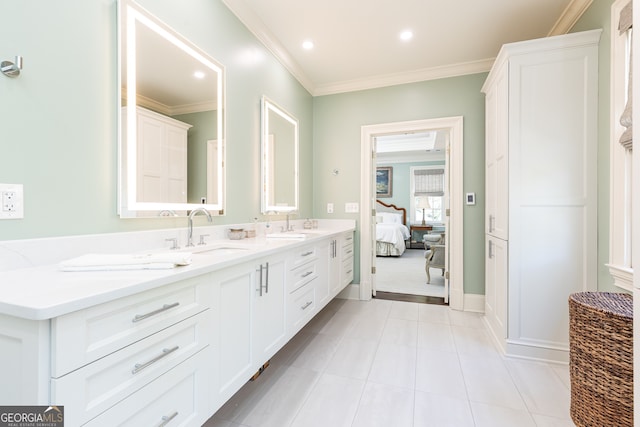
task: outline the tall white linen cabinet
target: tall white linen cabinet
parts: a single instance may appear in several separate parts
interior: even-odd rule
[[[597,289],[597,155],[598,45],[601,29],[503,45],[482,89],[486,96],[486,225],[485,314],[491,332],[506,355],[545,360],[568,361],[569,335],[568,297],[571,293]]]

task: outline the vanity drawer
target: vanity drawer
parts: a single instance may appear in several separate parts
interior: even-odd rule
[[[354,249],[353,236],[354,235],[350,234],[343,237],[342,244],[341,258],[344,259],[351,256],[352,257],[354,253]]]
[[[289,300],[287,313],[288,319],[288,325],[292,328],[291,332],[295,333],[301,329],[311,318],[315,313],[316,306],[315,295],[315,285],[318,280],[313,280],[288,296],[288,302]]]
[[[318,263],[314,260],[303,265],[293,270],[289,273],[288,280],[288,291],[291,293],[303,286],[310,281],[318,277]]]
[[[354,250],[352,242],[351,244],[343,245],[341,257],[343,258],[341,259],[347,259],[345,258],[349,257],[353,258],[354,254]]]
[[[343,260],[342,264],[342,268],[341,275],[342,285],[345,286],[352,282],[354,277],[354,269],[353,256]]]
[[[133,427],[144,426],[161,426],[164,421],[166,426],[201,426],[207,419],[212,406],[207,398],[210,393],[208,385],[209,370],[211,369],[210,356],[210,348],[206,348],[188,359],[92,420],[85,425],[89,427],[96,427],[127,426]]]
[[[290,257],[288,266],[290,271],[312,260],[317,259],[318,255],[318,251],[317,247],[313,246],[307,246],[292,254]]]
[[[51,379],[51,401],[65,405],[65,418],[69,425],[81,425],[103,412],[204,348],[208,346],[212,320],[210,309],[131,345],[70,373],[60,378]]]
[[[205,284],[207,275],[179,282],[175,284],[144,292],[62,316],[52,320],[52,377],[56,378],[98,359],[207,309],[211,300],[211,287]]]

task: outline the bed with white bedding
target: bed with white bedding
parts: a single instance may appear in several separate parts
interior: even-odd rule
[[[406,225],[406,209],[398,207],[392,204],[386,204],[377,199],[376,212],[376,256],[401,256],[404,252],[406,248],[406,241],[410,236],[409,230]]]

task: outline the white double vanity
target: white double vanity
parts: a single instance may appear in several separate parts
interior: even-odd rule
[[[200,426],[336,295],[354,280],[354,220],[318,220],[318,229],[303,229],[303,221],[290,222],[291,216],[312,210],[299,204],[298,122],[295,116],[266,96],[255,100],[260,107],[260,179],[246,188],[234,182],[234,203],[227,205],[227,149],[237,149],[226,140],[225,66],[132,0],[118,0],[119,64],[118,214],[123,218],[166,220],[171,229],[0,242],[0,402],[4,405],[64,405],[65,426],[162,425]],[[181,246],[193,240],[191,264],[167,269],[121,269],[106,265],[96,271],[62,271],[59,263],[85,255],[99,257],[151,255],[155,260],[175,251],[167,239]],[[227,215],[226,222],[258,212],[257,187],[261,188],[260,215],[252,223],[192,228],[195,214],[204,214],[208,220]],[[226,236],[230,226],[250,229],[252,237],[233,241]],[[202,70],[206,88],[194,83],[192,69]],[[189,73],[168,73],[166,59]],[[282,227],[269,221],[286,218]]]
[[[349,220],[321,221],[318,230],[296,230],[295,238],[268,239],[261,231],[258,237],[232,241],[222,237],[226,226],[196,227],[197,232],[212,234],[208,245],[194,246],[191,265],[159,270],[64,272],[58,265],[66,257],[80,255],[82,247],[96,251],[161,243],[178,230],[164,230],[71,238],[47,239],[7,242],[0,246],[0,252],[22,268],[0,271],[0,376],[4,385],[0,389],[0,401],[7,405],[64,405],[66,425],[70,426],[155,425],[181,425],[200,426],[332,299],[353,280],[355,222]],[[25,259],[30,259],[31,267],[21,266]]]

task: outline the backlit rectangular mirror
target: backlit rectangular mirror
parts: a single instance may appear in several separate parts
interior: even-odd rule
[[[121,125],[119,158],[120,178],[119,214],[123,217],[140,217],[184,215],[188,211],[202,206],[218,215],[224,214],[225,200],[225,173],[224,168],[225,146],[224,134],[225,120],[225,84],[224,67],[212,57],[132,0],[120,0],[119,5],[121,105]]]
[[[262,148],[262,214],[294,212],[298,210],[298,123],[297,119],[272,101],[263,96],[261,104],[262,120],[262,130],[261,134]]]

